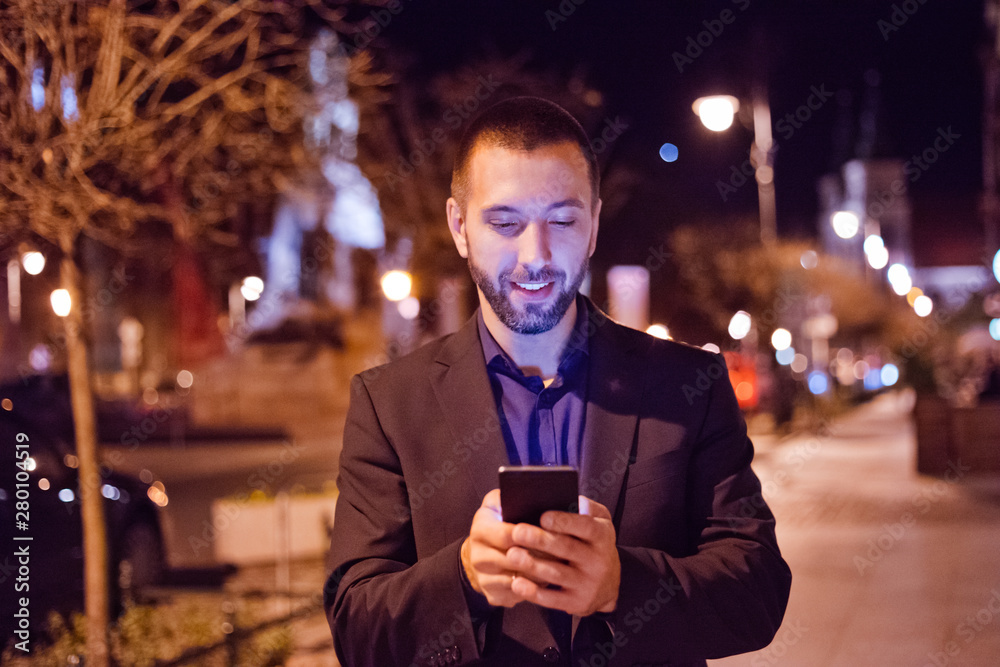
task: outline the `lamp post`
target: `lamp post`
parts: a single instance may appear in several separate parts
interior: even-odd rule
[[[770,108],[763,90],[756,90],[753,96],[751,105],[754,127],[754,138],[750,152],[751,162],[755,168],[755,177],[758,187],[758,196],[761,240],[764,245],[772,245],[776,240],[776,214],[772,152],[774,145],[771,124]],[[692,106],[694,111],[708,130],[720,132],[729,128],[740,105],[738,98],[727,95],[714,95],[697,99]]]

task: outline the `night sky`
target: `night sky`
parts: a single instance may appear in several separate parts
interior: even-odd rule
[[[977,213],[981,183],[982,49],[989,49],[981,0],[909,0],[905,2],[842,0],[764,2],[760,0],[717,0],[709,2],[566,0],[554,2],[403,0],[403,9],[383,31],[384,45],[413,52],[423,74],[478,62],[490,54],[529,54],[531,66],[563,73],[583,72],[589,84],[604,94],[605,114],[623,119],[630,125],[615,147],[614,157],[643,175],[641,184],[615,219],[602,221],[602,250],[628,262],[628,248],[661,237],[677,224],[732,220],[757,214],[757,193],[752,181],[723,201],[716,184],[746,159],[753,132],[738,124],[722,134],[707,131],[690,109],[694,99],[709,92],[727,92],[746,100],[754,78],[766,79],[778,152],[775,160],[779,235],[814,238],[817,224],[816,179],[854,157],[907,159],[931,146],[940,128],[960,136],[942,157],[911,184],[917,262],[961,261],[962,248],[978,249],[983,227]],[[794,124],[785,119],[819,91],[807,121]],[[665,141],[678,145],[680,159],[670,164],[659,159],[658,148]],[[947,238],[960,238],[954,257],[937,257],[929,250],[938,247],[948,253]],[[691,47],[699,37],[707,46]]]

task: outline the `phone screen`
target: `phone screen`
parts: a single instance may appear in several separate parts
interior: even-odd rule
[[[539,525],[541,515],[546,511],[553,510],[578,513],[578,474],[576,469],[570,466],[501,466],[499,470],[499,481],[503,521],[510,523],[527,523]]]

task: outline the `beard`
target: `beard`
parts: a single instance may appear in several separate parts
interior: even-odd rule
[[[585,257],[574,276],[567,283],[567,274],[562,271],[546,269],[537,272],[519,273],[514,277],[514,271],[506,271],[499,276],[499,280],[495,283],[487,273],[475,263],[470,252],[468,262],[471,276],[485,297],[491,308],[502,324],[515,333],[533,335],[544,333],[555,327],[562,319],[575,299],[589,267],[589,257]],[[548,307],[542,304],[527,303],[522,311],[517,309],[510,300],[511,286],[513,282],[551,282],[556,293],[556,297]]]

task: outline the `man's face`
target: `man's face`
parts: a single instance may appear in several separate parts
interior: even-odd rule
[[[579,147],[569,141],[531,151],[517,151],[480,144],[473,152],[469,167],[469,199],[464,214],[453,199],[448,202],[449,225],[459,253],[468,260],[472,276],[480,291],[481,301],[485,300],[504,326],[518,334],[538,334],[552,329],[566,314],[586,274],[589,259],[596,246],[600,202],[592,203],[586,162]]]

